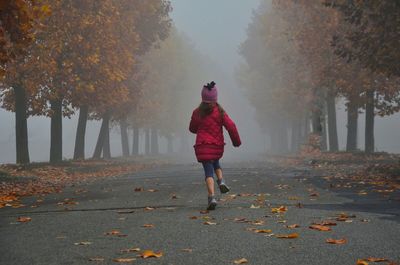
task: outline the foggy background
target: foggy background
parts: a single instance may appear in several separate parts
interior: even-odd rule
[[[219,88],[219,101],[237,125],[243,144],[239,149],[232,149],[229,137],[225,136],[227,144],[226,151],[223,161],[231,161],[256,159],[260,153],[268,152],[269,138],[263,134],[255,120],[255,111],[247,99],[245,93],[237,84],[234,74],[241,60],[238,51],[238,46],[246,39],[246,29],[252,18],[252,10],[258,8],[259,0],[172,0],[173,11],[171,16],[177,29],[189,38],[198,52],[219,70],[213,75],[201,77],[205,83],[214,80]],[[28,121],[29,141],[29,148],[32,161],[48,161],[50,146],[50,119],[43,117],[30,117]],[[396,153],[400,153],[400,142],[398,136],[400,129],[400,114],[382,118],[376,116],[375,138],[376,150]],[[15,156],[14,113],[7,112],[0,108],[0,163],[15,163]],[[72,158],[77,124],[77,114],[70,119],[64,118],[63,123],[63,156],[68,159]],[[339,101],[337,105],[337,115],[339,142],[339,148],[344,149],[346,138],[346,114],[343,102]],[[91,157],[96,142],[101,122],[93,121],[88,121],[86,140],[87,142],[86,155]],[[111,131],[111,152],[114,157],[122,154],[119,129],[114,127]],[[362,113],[359,118],[359,148],[363,148],[364,144],[364,117]],[[182,148],[178,148],[177,143],[174,150],[191,162],[196,160],[192,149],[184,149],[189,155],[183,154]],[[198,87],[198,93],[191,96],[197,98],[200,104],[200,93],[203,83],[193,83],[193,87]],[[166,143],[160,138],[160,153],[166,153]],[[187,131],[191,147],[194,142],[194,136]],[[140,152],[143,152],[143,135],[141,135]],[[187,112],[187,123],[189,124],[191,112]]]

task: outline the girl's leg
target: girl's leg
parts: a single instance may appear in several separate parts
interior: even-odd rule
[[[218,181],[220,182],[223,178],[222,170],[219,163],[219,160],[217,160],[213,162],[213,166],[215,173],[217,176]]]
[[[226,193],[230,191],[230,188],[228,187],[223,179],[222,169],[221,168],[219,162],[219,160],[217,160],[213,162],[213,166],[215,173],[217,176],[217,183],[219,187],[221,193]]]
[[[212,162],[202,162],[205,174],[205,180],[208,192],[208,195],[209,197],[214,196],[214,187],[213,170],[214,170]]]
[[[205,180],[208,192],[208,205],[207,210],[213,210],[216,208],[217,202],[214,197],[214,188],[213,169],[214,171],[213,163],[210,161],[206,162],[202,162],[205,173]]]
[[[208,192],[208,196],[210,197],[214,196],[214,179],[211,177],[207,177],[206,179],[206,183]]]

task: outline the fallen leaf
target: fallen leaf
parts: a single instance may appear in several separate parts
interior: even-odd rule
[[[217,223],[213,222],[207,221],[202,224],[206,225],[217,225]]]
[[[326,243],[333,244],[343,244],[347,243],[347,240],[343,238],[344,239],[336,239],[338,240],[329,238],[326,240]]]
[[[310,197],[317,197],[320,195],[316,192],[309,194]]]
[[[58,205],[78,205],[79,203],[75,201],[73,200],[75,199],[65,198],[67,199],[63,199],[65,200],[61,202],[58,202]]]
[[[192,253],[193,250],[189,248],[184,248],[186,249],[181,249],[181,251],[185,252]]]
[[[330,221],[323,221],[319,223],[313,223],[314,225],[329,226],[334,226],[338,225],[334,222]]]
[[[200,214],[207,214],[210,212],[207,210],[202,210],[201,209]]]
[[[359,259],[358,258],[356,265],[369,265],[369,263],[363,260]]]
[[[148,228],[154,228],[154,225],[152,224],[145,224],[141,227]]]
[[[311,229],[322,231],[331,231],[331,228],[327,226],[321,225],[317,225],[315,224],[308,227]]]
[[[158,190],[156,189],[150,189],[146,191],[150,192],[158,192]]]
[[[270,233],[273,231],[269,229],[254,229],[253,231],[256,233]]]
[[[287,228],[293,229],[296,228],[301,227],[297,224],[293,224],[291,225],[287,225]]]
[[[277,238],[287,239],[291,239],[298,238],[299,236],[299,234],[297,233],[291,233],[293,234],[282,235],[284,234],[280,235],[276,235]]]
[[[156,209],[153,207],[145,207],[144,210],[147,211],[151,211]]]
[[[195,220],[199,218],[196,216],[191,216],[190,215],[189,219]]]
[[[171,199],[178,199],[178,196],[176,194],[172,194],[171,197]]]
[[[101,257],[92,257],[94,258],[89,258],[89,261],[93,261],[100,262],[104,261],[105,259]]]
[[[74,243],[74,245],[86,245],[84,246],[89,245],[93,244],[92,243],[92,242],[87,241],[84,241],[80,242]]]
[[[163,255],[163,253],[161,252],[156,253],[151,250],[145,250],[145,251],[141,253],[140,257],[141,257],[145,259],[153,257],[158,258],[162,257]]]
[[[238,218],[234,218],[234,221],[240,223],[244,223],[251,222],[245,218],[240,217]]]
[[[119,235],[122,233],[118,230],[112,230],[110,231],[105,233],[105,235]]]
[[[271,208],[271,212],[274,213],[282,213],[287,211],[287,207],[283,206],[282,206],[275,208]]]
[[[138,187],[133,190],[136,192],[142,192],[145,190],[141,187]]]
[[[131,263],[137,259],[133,258],[116,258],[112,260],[115,262],[120,263]]]
[[[256,221],[252,221],[251,224],[254,225],[264,225],[265,223],[265,221],[261,220],[254,220]]]
[[[32,220],[30,217],[18,217],[17,221],[22,223],[29,222]]]
[[[241,264],[248,263],[248,260],[244,258],[240,258],[242,259],[234,260],[235,265],[236,264]]]
[[[127,249],[124,249],[120,250],[120,253],[127,253],[138,252],[142,249],[138,248],[131,248]]]
[[[253,204],[249,207],[252,209],[258,209],[262,206],[258,205],[257,206]]]

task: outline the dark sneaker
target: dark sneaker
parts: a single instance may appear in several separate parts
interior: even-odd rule
[[[213,197],[208,197],[208,205],[207,210],[215,210],[216,206],[217,206],[217,202],[215,198]]]
[[[226,193],[230,191],[230,189],[225,183],[223,179],[220,181],[218,181],[219,188],[221,193]]]

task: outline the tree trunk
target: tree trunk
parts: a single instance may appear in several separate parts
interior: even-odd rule
[[[366,114],[365,133],[365,152],[368,153],[373,153],[375,148],[374,141],[374,91],[367,91],[366,96],[367,96],[367,100],[365,108],[366,108]]]
[[[322,128],[321,137],[321,151],[326,151],[327,149],[327,144],[328,146],[327,139],[327,129],[326,110],[326,106],[324,103],[324,107],[321,114],[321,124]]]
[[[74,160],[84,159],[85,157],[85,136],[87,123],[88,115],[88,110],[89,110],[88,106],[81,106],[80,109],[78,123],[76,134],[75,144],[74,153]]]
[[[112,158],[111,157],[110,144],[110,132],[109,128],[110,116],[109,114],[106,114],[103,119],[103,123],[104,121],[106,123],[104,127],[105,127],[104,132],[103,152],[103,158],[108,159]]]
[[[14,89],[15,97],[15,124],[16,146],[16,163],[21,164],[26,164],[30,163],[28,141],[27,115],[27,110],[25,89],[22,87],[17,85]]]
[[[92,158],[95,159],[100,159],[101,157],[101,155],[104,149],[104,145],[107,132],[109,131],[109,119],[107,114],[103,116],[103,118],[96,145],[94,153]]]
[[[132,149],[132,155],[138,155],[139,153],[139,128],[135,127],[133,129]]]
[[[167,152],[168,154],[172,154],[174,150],[173,149],[173,138],[170,134],[168,137],[167,135]]]
[[[348,106],[347,115],[348,122],[347,125],[347,138],[346,151],[350,152],[358,150],[357,149],[357,144],[358,116],[358,109],[357,105],[356,105],[350,101]]]
[[[145,131],[145,153],[146,155],[150,154],[150,128],[146,128]]]
[[[158,136],[158,130],[156,128],[152,128],[151,131],[151,154],[153,155],[157,155],[159,153]]]
[[[320,109],[317,109],[312,112],[312,131],[314,134],[318,134],[320,137],[322,134],[322,129],[323,131],[321,120],[321,116],[322,114]]]
[[[296,153],[299,149],[300,145],[301,138],[300,140],[301,132],[301,123],[297,119],[292,121],[291,140],[291,151],[292,153]]]
[[[125,119],[124,119],[120,121],[121,137],[122,151],[123,157],[125,157],[129,156],[129,146],[128,135],[127,131],[128,125]]]
[[[329,151],[333,152],[337,152],[338,150],[338,139],[337,128],[336,111],[335,98],[332,94],[328,94],[326,101],[327,105],[328,123],[328,127],[329,147]]]
[[[62,161],[62,100],[60,99],[50,101],[52,113],[51,120],[51,136],[50,157],[50,162],[52,163],[56,163]]]

